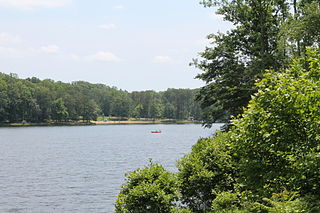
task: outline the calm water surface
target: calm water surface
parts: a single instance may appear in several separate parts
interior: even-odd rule
[[[193,124],[189,125],[125,125],[70,127],[37,127],[15,128],[0,128],[0,213],[31,213],[49,213],[53,212],[64,213],[74,212],[81,213],[111,213],[114,209],[114,205],[120,186],[124,181],[124,173],[134,170],[147,164],[149,158],[164,165],[168,170],[176,171],[176,160],[190,151],[192,145],[201,137],[206,137],[213,134],[221,125],[217,124],[211,129],[205,129],[198,125]],[[150,130],[162,129],[162,134],[151,134]]]

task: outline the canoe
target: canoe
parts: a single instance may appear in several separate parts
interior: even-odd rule
[[[161,131],[159,130],[155,130],[157,131],[151,131],[151,133],[161,133]]]

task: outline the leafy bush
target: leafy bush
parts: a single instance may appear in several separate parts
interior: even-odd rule
[[[294,213],[313,212],[317,212],[310,209],[310,205],[303,199],[301,199],[297,193],[289,192],[285,191],[278,194],[273,194],[270,199],[264,198],[258,202],[255,199],[250,192],[237,193],[225,192],[219,194],[212,204],[212,213],[250,213],[248,212],[257,213]]]
[[[213,200],[212,205],[212,212],[218,212],[222,213],[226,212],[230,212],[241,211],[239,210],[240,204],[241,202],[237,193],[225,192],[221,192],[223,193],[218,194],[216,198]]]
[[[169,213],[191,213],[193,212],[189,209],[187,208],[178,207],[171,209],[171,212]]]
[[[308,209],[308,205],[304,200],[300,199],[297,193],[292,193],[285,191],[284,192],[277,194],[273,194],[271,199],[264,198],[263,200],[267,203],[264,207],[268,212],[273,213],[293,213],[297,212],[298,213],[309,212]]]
[[[244,185],[247,190],[251,190],[261,195],[268,196],[272,193],[281,191],[288,189],[305,194],[310,193],[319,196],[320,162],[320,65],[320,56],[316,51],[309,50],[307,57],[307,61],[295,61],[293,65],[283,73],[268,72],[263,80],[257,84],[259,91],[251,101],[247,109],[241,118],[233,121],[232,138],[232,151],[235,157],[239,161],[237,165],[240,172],[240,183]],[[309,65],[305,68],[305,64]]]
[[[169,213],[171,209],[175,206],[174,202],[178,199],[177,180],[174,174],[167,171],[160,165],[152,162],[148,166],[143,169],[138,169],[126,175],[126,183],[122,185],[121,190],[116,202],[116,208],[115,212],[120,213],[132,212],[147,213]]]
[[[231,162],[231,156],[229,152],[228,137],[227,133],[219,133],[215,138],[201,139],[192,147],[192,152],[181,159],[178,163],[179,170],[178,175],[180,182],[181,197],[182,203],[186,204],[192,211],[199,212],[207,210],[210,210],[212,201],[215,197],[215,193],[232,189],[234,180],[233,177],[234,169]]]

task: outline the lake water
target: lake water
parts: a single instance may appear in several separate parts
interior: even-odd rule
[[[80,213],[111,213],[114,209],[114,204],[121,185],[124,181],[124,173],[146,166],[149,157],[165,166],[169,171],[176,171],[175,161],[190,151],[192,146],[201,137],[206,137],[213,134],[221,125],[217,124],[211,129],[204,129],[201,125],[192,124],[188,125],[121,125],[99,126],[65,127],[36,127],[0,128],[0,213],[50,213],[54,212],[63,213],[75,212]],[[162,134],[150,134],[151,130],[162,129]]]

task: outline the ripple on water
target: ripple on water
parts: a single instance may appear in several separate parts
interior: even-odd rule
[[[147,164],[149,158],[164,165],[169,171],[176,171],[176,160],[190,151],[191,147],[199,138],[211,135],[214,130],[203,129],[200,125],[159,125],[155,126],[145,125],[119,125],[115,126],[62,127],[3,128],[0,129],[0,212],[29,213],[75,212],[80,213],[108,213],[113,212],[115,200],[121,185],[124,181],[124,173],[132,171]],[[161,129],[164,134],[149,134],[152,129]],[[221,125],[217,125],[214,129],[218,129]]]

